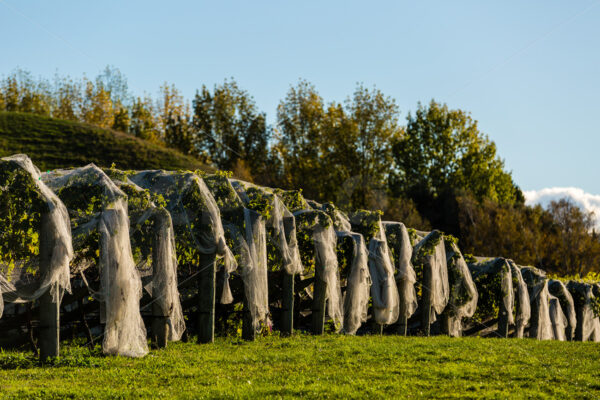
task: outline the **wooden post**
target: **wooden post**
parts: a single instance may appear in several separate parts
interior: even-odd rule
[[[584,312],[587,306],[586,305],[582,305],[582,306],[576,308],[576,320],[577,320],[574,338],[575,341],[583,341],[583,330]]]
[[[440,317],[441,321],[441,330],[442,334],[450,335],[450,330],[451,318],[449,314],[449,312],[446,308]]]
[[[161,311],[160,307],[156,306],[156,301],[153,305],[152,335],[152,341],[157,348],[166,348],[168,340],[169,334],[168,317],[160,316]]]
[[[216,280],[216,253],[206,255],[201,254],[199,258],[199,266],[200,270],[198,282],[198,343],[214,343],[215,308],[216,288],[215,282]]]
[[[323,267],[317,265],[316,267],[314,284],[312,308],[312,330],[314,335],[320,335],[324,333],[325,311],[327,292],[327,283],[322,279],[320,271]]]
[[[256,338],[256,332],[252,324],[252,316],[248,304],[246,296],[244,294],[243,308],[242,331],[242,339],[249,341],[254,341]]]
[[[508,311],[504,308],[504,304],[503,301],[499,311],[498,324],[498,330],[497,332],[499,336],[503,338],[507,338],[508,336],[509,325],[508,322]]]
[[[432,275],[431,266],[428,260],[423,267],[423,283],[422,288],[421,311],[421,327],[425,336],[430,336],[431,314],[432,309],[431,305],[432,295],[431,291]]]
[[[159,288],[153,286],[152,295],[152,341],[157,348],[166,348],[169,336],[168,315],[160,306],[159,299],[165,294],[159,292]],[[161,229],[166,226],[170,226],[170,220],[165,216],[166,210],[164,214],[159,214],[154,217],[157,228],[153,238],[152,262],[153,272],[152,280],[158,274],[167,275],[158,268],[164,269],[166,267],[157,261],[160,260],[159,250],[161,246],[159,242]],[[166,282],[162,282],[162,288],[166,286]]]
[[[285,271],[282,271],[282,316],[281,333],[284,335],[291,335],[293,332],[293,327],[294,297],[294,274],[289,274]]]
[[[399,316],[397,326],[397,333],[402,336],[406,336],[407,335],[407,331],[408,319],[406,316],[406,303],[401,299],[399,307]]]
[[[49,288],[39,299],[39,306],[40,332],[39,336],[40,360],[43,362],[52,357],[59,357],[60,313],[60,295],[58,299],[50,293],[53,288]],[[53,244],[53,239],[49,226],[50,222],[49,215],[45,214],[42,218],[40,240],[40,273],[43,274],[50,268],[50,263],[52,258]]]

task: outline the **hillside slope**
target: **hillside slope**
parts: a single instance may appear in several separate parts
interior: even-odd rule
[[[32,114],[8,112],[0,112],[0,157],[20,153],[26,153],[41,170],[82,166],[92,162],[101,167],[110,167],[113,162],[119,169],[163,169],[178,170],[211,169],[192,157],[186,156],[172,149],[168,149],[125,133],[104,129],[81,123],[50,118]]]

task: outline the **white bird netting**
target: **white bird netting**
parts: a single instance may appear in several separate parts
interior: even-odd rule
[[[462,324],[463,318],[468,318],[473,316],[477,307],[478,297],[478,293],[467,264],[462,255],[455,240],[444,238],[447,261],[448,275],[450,290],[448,304],[445,311],[447,319],[446,324],[446,329],[448,334],[453,337],[461,337],[463,328]]]
[[[0,234],[0,318],[3,314],[4,302],[17,303],[33,301],[49,291],[55,302],[59,302],[64,292],[71,290],[69,264],[73,254],[69,216],[66,208],[56,195],[40,180],[40,172],[26,155],[20,154],[0,159],[0,220],[2,227]]]
[[[531,316],[531,308],[528,288],[522,276],[521,269],[512,260],[508,260],[511,270],[513,285],[515,312],[515,336],[519,338],[523,338],[525,329],[529,323]]]
[[[478,307],[475,314],[478,320],[483,323],[493,318],[504,319],[507,327],[516,323],[514,310],[515,298],[515,292],[513,286],[513,272],[508,260],[503,258],[488,258],[478,257],[476,262],[467,264],[470,270],[479,295]],[[504,335],[508,332],[500,332]]]
[[[105,173],[94,165],[90,165],[72,170],[56,170],[42,175],[42,180],[55,191],[66,206],[70,214],[74,245],[77,256],[74,261],[74,272],[79,272],[85,281],[85,270],[93,266],[97,268],[100,284],[99,289],[92,289],[93,282],[88,286],[94,297],[105,305],[101,310],[101,320],[105,325],[103,340],[103,351],[108,354],[116,354],[133,357],[140,357],[148,353],[145,327],[141,317],[139,303],[142,293],[141,279],[136,270],[130,245],[127,197],[110,179]]]
[[[549,315],[551,323],[552,329],[552,339],[563,341],[567,341],[566,331],[567,326],[568,328],[568,322],[567,318],[563,312],[558,298],[551,295],[549,295]]]
[[[130,236],[133,255],[137,270],[140,274],[144,288],[152,298],[152,316],[157,317],[166,317],[168,326],[168,339],[172,341],[179,341],[186,328],[180,300],[177,275],[177,261],[174,230],[170,215],[164,207],[155,205],[148,190],[144,190],[129,180],[125,172],[113,169],[106,169],[106,173],[121,190],[128,196],[128,213],[130,221]]]
[[[292,275],[301,273],[303,269],[297,242],[295,217],[293,215],[284,204],[282,200],[269,189],[238,180],[230,179],[231,184],[236,191],[243,202],[245,207],[260,213],[267,214],[266,223],[268,238],[275,246],[279,253],[282,259],[283,267],[287,273]]]
[[[450,292],[448,276],[447,260],[444,242],[443,235],[440,231],[434,230],[428,234],[419,242],[414,246],[412,261],[417,277],[417,282],[420,289],[420,300],[419,307],[429,307],[429,320],[431,324],[436,321],[436,316],[443,312],[448,303]],[[427,313],[424,308],[421,312]]]
[[[244,284],[245,304],[249,309],[252,320],[252,326],[255,332],[261,331],[262,326],[270,326],[267,272],[267,258],[265,218],[257,212],[246,208],[227,178],[219,175],[214,175],[203,178],[215,199],[221,214],[221,218],[226,235],[230,241],[229,246],[233,251],[234,255],[238,256],[238,271]]]
[[[386,238],[394,261],[396,273],[395,277],[399,294],[400,308],[400,316],[407,318],[412,317],[418,306],[418,302],[417,293],[415,288],[416,278],[416,274],[411,261],[413,249],[409,236],[408,231],[404,224],[399,222],[383,221],[382,224],[385,230]]]
[[[513,325],[516,337],[523,337],[527,328],[529,337],[540,339],[600,341],[600,284],[548,279],[544,271],[533,267],[521,267],[508,258],[479,258],[468,265],[455,239],[438,231],[422,232],[406,228],[401,222],[381,221],[381,212],[360,210],[347,215],[331,203],[321,204],[304,198],[300,192],[266,188],[219,174],[200,177],[194,172],[141,171],[119,171],[113,168],[103,171],[92,164],[81,168],[40,173],[27,156],[17,155],[0,159],[0,221],[4,228],[0,235],[0,318],[6,303],[30,302],[49,292],[58,303],[65,290],[71,292],[71,276],[84,283],[100,306],[100,320],[104,325],[103,352],[140,358],[148,352],[146,332],[139,307],[143,289],[151,296],[152,316],[166,318],[170,340],[179,340],[186,329],[178,285],[178,277],[192,278],[208,266],[198,264],[202,255],[217,255],[224,280],[220,300],[225,304],[234,301],[228,277],[234,273],[233,283],[243,282],[244,300],[255,332],[271,325],[269,306],[269,263],[290,275],[299,275],[301,301],[321,295],[317,317],[326,301],[326,311],[338,331],[354,335],[368,317],[370,298],[374,323],[391,326],[402,316],[401,325],[419,309],[422,323],[432,323],[442,315],[442,330],[452,336],[462,336],[464,319],[483,325],[496,322],[503,337]]]
[[[566,318],[567,325],[565,334],[566,340],[573,340],[577,323],[575,307],[573,298],[571,294],[564,283],[558,280],[554,280],[550,279],[548,283],[548,289],[551,295],[557,298],[560,303],[561,308]]]
[[[221,303],[226,304],[233,301],[229,284],[229,276],[237,267],[237,263],[226,242],[225,235],[218,206],[205,183],[199,176],[191,172],[175,172],[156,170],[136,172],[128,177],[131,181],[141,187],[149,190],[153,195],[162,196],[165,202],[165,207],[171,215],[175,233],[175,238],[180,275],[191,277],[196,275],[209,266],[205,265],[198,265],[201,255],[215,255],[223,260],[223,289],[220,297]]]
[[[391,325],[397,321],[400,313],[400,300],[394,272],[394,267],[388,245],[384,228],[381,221],[381,213],[364,210],[361,210],[350,214],[350,221],[352,230],[362,234],[368,243],[369,261],[369,270],[371,278],[371,292],[373,315],[375,322],[380,325]]]
[[[592,284],[583,282],[569,281],[566,286],[572,296],[576,312],[577,323],[575,333],[575,340],[582,341],[592,341],[596,342],[600,341],[600,320],[597,315],[598,305],[598,298],[594,293]]]
[[[344,323],[343,331],[348,334],[355,334],[362,324],[367,321],[371,282],[368,260],[368,251],[362,234],[351,231],[351,225],[347,216],[332,203],[322,204],[312,201],[308,201],[313,208],[324,211],[331,218],[337,236],[338,250],[338,263],[340,267],[340,276],[345,282],[345,291],[343,295]]]
[[[315,280],[318,279],[326,283],[327,288],[326,292],[327,296],[327,312],[329,316],[334,322],[337,331],[343,327],[343,303],[340,283],[336,250],[337,239],[335,231],[331,220],[327,214],[318,210],[303,209],[293,213],[296,220],[297,235],[310,235],[313,243],[314,249]]]
[[[362,324],[367,321],[368,315],[368,306],[370,294],[371,280],[368,264],[368,258],[367,249],[362,234],[346,231],[337,231],[336,234],[339,240],[348,240],[351,244],[351,251],[348,272],[346,279],[346,290],[343,296],[344,322],[344,332],[348,334],[355,334]]]
[[[545,272],[534,267],[527,266],[521,268],[521,272],[529,290],[531,309],[531,315],[529,331],[529,337],[535,338],[539,340],[549,340],[554,338],[554,334],[553,329],[549,306],[550,296],[548,289],[548,281]]]

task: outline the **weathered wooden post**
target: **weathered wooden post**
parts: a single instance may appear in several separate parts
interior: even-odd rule
[[[252,317],[251,313],[249,309],[248,302],[246,297],[244,294],[243,308],[242,331],[242,339],[249,341],[252,341],[256,339],[256,332],[253,326],[252,322]]]
[[[160,293],[157,287],[153,287],[152,294],[152,317],[152,341],[157,348],[165,348],[167,345],[169,334],[168,316],[165,311],[160,305],[160,296],[164,295],[164,293]],[[156,267],[165,268],[165,265],[157,265],[157,261],[161,259],[159,251],[161,245],[159,242],[159,235],[155,233],[153,240],[152,258],[153,262],[153,276],[165,271],[158,271]],[[165,221],[161,219],[155,222],[158,226]],[[164,287],[165,282],[161,283]]]
[[[162,308],[158,306],[159,305],[154,301],[152,308],[153,312],[152,329],[152,340],[157,348],[166,348],[169,336],[169,332],[168,317],[160,314],[163,314]]]
[[[291,335],[293,332],[293,325],[294,317],[293,319],[294,297],[294,284],[295,274],[289,274],[285,271],[282,271],[282,318],[281,333],[285,335]]]
[[[421,327],[423,331],[425,336],[430,336],[431,319],[432,305],[432,301],[431,284],[433,279],[431,267],[427,261],[423,267],[422,301],[421,302]]]
[[[498,328],[497,332],[499,336],[503,338],[507,338],[508,336],[509,329],[508,316],[508,311],[507,311],[502,302],[502,306],[500,307],[498,319]]]
[[[405,336],[407,335],[407,331],[408,319],[406,316],[406,311],[407,305],[404,300],[403,302],[401,299],[399,306],[399,316],[397,326],[397,334],[402,335],[400,336]]]
[[[50,287],[39,299],[39,308],[40,330],[39,337],[40,357],[40,361],[44,362],[50,358],[59,356],[60,310],[60,296],[57,298],[51,294],[53,289],[59,289]],[[51,259],[52,261],[53,243],[52,230],[50,226],[50,219],[48,214],[44,214],[42,218],[40,240],[40,275],[46,273],[50,267]]]
[[[315,267],[315,276],[313,289],[312,316],[312,328],[313,334],[318,335],[323,334],[324,330],[326,301],[327,295],[327,283],[323,280],[320,271],[325,267],[317,265]]]
[[[198,281],[198,343],[214,343],[215,308],[216,288],[215,282],[216,280],[216,253],[211,254],[201,254],[199,258],[199,267],[200,269]]]

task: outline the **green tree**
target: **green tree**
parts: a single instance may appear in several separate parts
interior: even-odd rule
[[[159,99],[157,106],[159,117],[159,124],[160,128],[163,133],[167,146],[175,148],[188,155],[194,154],[193,138],[189,103],[185,102],[182,96],[174,85],[169,85],[165,83],[161,86]]]
[[[83,101],[81,109],[81,117],[84,122],[104,128],[112,128],[114,121],[114,111],[113,103],[110,97],[110,93],[102,85],[94,84],[92,81],[84,80],[84,88]]]
[[[385,187],[391,164],[391,142],[401,132],[398,122],[398,108],[395,101],[375,88],[369,89],[359,84],[353,94],[342,104],[334,102],[325,107],[324,102],[313,85],[301,80],[295,87],[290,88],[286,97],[279,105],[277,122],[278,142],[276,148],[284,166],[285,185],[292,188],[302,187],[308,197],[324,201],[334,201],[344,208],[382,208],[388,193]]]
[[[319,198],[321,181],[327,178],[320,169],[323,132],[323,121],[325,117],[324,102],[314,86],[307,81],[301,80],[297,85],[290,88],[284,100],[279,103],[277,110],[277,144],[275,149],[282,162],[283,167],[281,185],[288,188],[302,188],[309,197]]]
[[[115,107],[114,117],[112,127],[112,129],[124,132],[130,132],[131,119],[129,114],[129,110],[126,107],[119,103],[117,103]]]
[[[222,85],[215,85],[212,92],[205,86],[196,94],[193,103],[194,146],[198,156],[222,169],[233,170],[241,161],[249,167],[253,175],[263,172],[267,166],[270,131],[267,125],[264,113],[259,112],[253,98],[245,91],[240,88],[234,80],[226,81]]]
[[[71,120],[75,121],[80,120],[83,99],[82,94],[82,87],[80,82],[73,81],[71,78],[62,77],[55,75],[54,94],[55,107],[51,115],[56,118]]]
[[[34,113],[42,115],[50,115],[53,107],[53,98],[49,84],[44,79],[34,80],[29,72],[22,70],[17,70],[2,81],[1,88],[4,106],[7,111],[14,111]]]
[[[160,142],[161,140],[158,124],[151,98],[147,96],[143,98],[139,97],[134,99],[131,109],[131,115],[130,132],[138,137],[155,142]]]
[[[594,228],[594,212],[586,212],[567,199],[560,199],[549,204],[548,209],[558,227],[559,239],[552,242],[552,247],[548,246],[545,254],[556,254],[550,268],[564,274],[577,274],[584,275],[591,271],[597,272],[600,259],[600,242]]]
[[[351,123],[343,124],[348,128],[339,139],[351,144],[355,154],[347,151],[341,153],[346,155],[346,165],[350,165],[348,177],[355,180],[355,187],[347,205],[351,208],[383,208],[387,197],[387,183],[392,163],[392,143],[401,135],[401,129],[398,123],[399,109],[394,99],[386,95],[377,88],[369,89],[359,84],[351,97],[346,100],[345,105],[346,111]]]
[[[428,107],[420,105],[414,115],[408,114],[406,133],[396,141],[393,147],[393,154],[397,168],[392,180],[392,185],[396,193],[407,195],[412,198],[435,198],[445,191],[463,189],[471,193],[479,200],[486,198],[500,202],[514,203],[523,201],[522,193],[514,183],[510,174],[504,170],[504,163],[496,154],[496,145],[479,131],[476,121],[472,120],[469,114],[460,110],[451,110],[444,104],[439,104],[432,100]]]
[[[128,85],[127,78],[121,73],[119,69],[113,66],[106,66],[102,72],[96,77],[96,86],[103,89],[110,94],[110,98],[113,104],[121,104],[125,107],[131,104],[131,95],[128,90]]]

